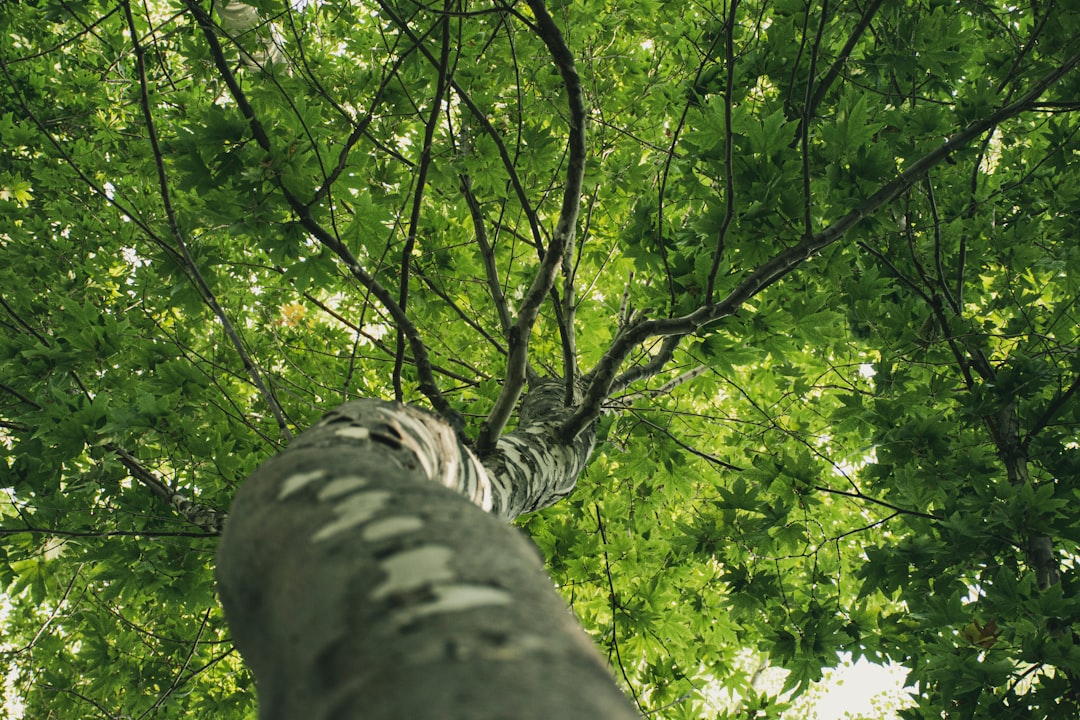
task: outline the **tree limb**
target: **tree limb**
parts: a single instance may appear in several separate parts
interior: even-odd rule
[[[658,336],[685,336],[707,324],[736,313],[745,302],[793,271],[822,250],[839,240],[854,226],[900,196],[921,179],[926,172],[991,128],[1030,109],[1039,96],[1080,63],[1080,53],[1076,53],[1043,77],[1021,98],[970,124],[938,147],[913,162],[910,166],[851,211],[821,231],[778,253],[752,271],[720,302],[704,305],[683,316],[642,321],[616,338],[606,353],[589,374],[591,381],[577,412],[563,427],[563,433],[575,435],[599,414],[602,402],[608,396],[619,368],[630,352],[648,338]]]
[[[170,230],[190,275],[205,302],[217,318],[241,360],[245,370],[274,417],[281,435],[286,441],[292,438],[289,422],[257,363],[248,351],[239,333],[203,276],[191,253],[172,204],[169,183],[150,102],[149,89],[145,65],[145,51],[140,42],[129,0],[123,0],[123,7],[135,56],[140,90],[140,103],[156,167],[160,195]]]
[[[145,486],[156,496],[169,504],[187,521],[211,533],[219,534],[223,528],[227,513],[195,502],[178,492],[173,490],[127,451],[114,443],[108,443],[104,447],[118,456],[121,462],[133,477]]]
[[[459,179],[463,194],[470,213],[482,262],[484,266],[486,282],[497,314],[504,339],[508,337],[512,322],[508,303],[501,286],[493,248],[489,242],[483,214],[480,205],[471,189],[471,178],[467,175],[460,175]]]
[[[463,431],[464,422],[459,412],[450,405],[439,389],[434,377],[428,351],[416,327],[388,290],[366,271],[344,243],[313,218],[310,205],[303,202],[281,182],[279,176],[274,181],[299,219],[301,225],[341,260],[352,275],[382,303],[398,327],[406,336],[414,356],[420,391],[431,402],[433,407],[457,428],[459,432]],[[207,41],[212,58],[240,111],[246,120],[256,141],[264,151],[271,152],[272,143],[226,60],[222,47],[215,34],[213,22],[195,0],[185,0],[187,6],[196,19]]]
[[[508,357],[505,382],[495,404],[481,428],[477,443],[481,453],[492,448],[514,409],[525,384],[529,337],[543,301],[553,286],[555,276],[562,262],[563,254],[574,239],[584,173],[586,115],[582,89],[572,56],[560,31],[541,0],[527,0],[536,18],[536,31],[547,47],[562,77],[570,112],[568,141],[569,159],[560,215],[543,259],[521,304],[508,341]]]
[[[1021,445],[1025,452],[1033,439],[1055,419],[1065,406],[1076,394],[1080,386],[1080,376],[1077,376],[1064,392],[1059,391],[1047,406],[1028,432]]]
[[[401,257],[398,303],[403,313],[407,308],[409,277],[413,252],[417,236],[422,204],[431,162],[431,152],[435,130],[441,111],[449,73],[450,39],[449,16],[445,14],[442,20],[442,40],[435,94],[425,128],[423,141],[408,229]],[[404,399],[402,390],[401,375],[404,363],[405,347],[405,336],[402,330],[398,328],[397,335],[395,360],[392,377],[395,399],[400,402]],[[449,0],[443,6],[449,11]]]
[[[715,286],[716,278],[724,252],[728,230],[734,217],[733,145],[732,117],[734,78],[734,27],[738,0],[731,0],[728,17],[726,21],[727,29],[725,43],[725,77],[724,108],[725,126],[724,155],[725,209],[721,225],[717,233],[716,244],[705,290],[705,303],[711,303]]]
[[[578,376],[575,322],[576,308],[576,295],[575,288],[576,270],[571,245],[564,250],[561,265],[563,285],[562,310],[559,320],[560,335],[563,358],[563,373],[565,384],[564,400],[567,406],[572,406],[576,400],[577,374]]]
[[[804,123],[816,114],[817,109],[849,58],[850,54],[882,4],[883,0],[872,0],[864,9],[861,18],[852,31],[840,52],[816,88],[803,114]],[[801,127],[798,132],[803,132]]]
[[[488,119],[486,115],[461,86],[451,79],[450,86],[458,97],[466,106],[476,121],[495,145],[516,197],[528,221],[532,236],[532,243],[542,257],[544,243],[539,220],[530,202],[516,170],[514,161],[511,157],[500,134]],[[379,2],[380,9],[412,40],[418,44],[420,52],[433,64],[437,66],[437,60],[427,48],[420,44],[417,36],[402,17],[387,2]]]
[[[675,350],[681,340],[681,336],[672,335],[665,337],[658,352],[654,355],[650,361],[642,365],[638,365],[625,371],[616,378],[612,384],[609,393],[617,392],[625,388],[634,382],[648,379],[660,373],[672,358]]]

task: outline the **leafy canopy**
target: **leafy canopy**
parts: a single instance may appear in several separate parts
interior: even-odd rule
[[[1076,712],[1079,684],[1077,549],[1080,226],[1080,10],[1070,1],[866,0],[862,2],[583,0],[548,6],[578,69],[588,123],[577,229],[529,335],[529,371],[543,376],[615,366],[589,397],[604,439],[572,498],[524,520],[576,614],[608,654],[619,679],[650,718],[779,716],[786,703],[757,683],[764,665],[787,668],[786,689],[804,689],[843,653],[906,665],[919,692],[904,717],[1066,717]],[[4,656],[26,717],[250,717],[251,682],[229,645],[211,582],[216,518],[245,474],[328,408],[354,396],[379,396],[432,405],[476,436],[506,383],[508,354],[523,345],[512,326],[552,248],[570,162],[567,84],[526,4],[250,0],[246,8],[173,0],[27,0],[0,5],[0,481],[0,582],[7,596]],[[192,501],[211,519],[189,523]]]

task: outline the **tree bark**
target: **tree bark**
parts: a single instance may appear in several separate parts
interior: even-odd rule
[[[533,544],[486,509],[504,518],[553,502],[569,493],[593,446],[591,430],[569,443],[559,442],[556,430],[560,417],[543,387],[525,403],[519,428],[501,440],[484,467],[441,418],[411,407],[374,400],[353,401],[331,413],[254,472],[237,493],[218,552],[218,586],[234,641],[256,678],[261,719],[467,719],[633,718],[639,715],[611,679],[602,658],[555,591]]]

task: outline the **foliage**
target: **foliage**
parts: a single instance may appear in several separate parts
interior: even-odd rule
[[[581,216],[558,281],[531,330],[530,365],[543,375],[594,368],[625,340],[624,382],[604,393],[603,441],[574,496],[522,522],[548,559],[553,579],[611,660],[618,678],[650,717],[778,717],[786,701],[757,687],[759,662],[788,669],[786,689],[803,689],[843,654],[905,664],[920,693],[903,717],[1071,717],[1080,701],[1077,580],[1078,496],[1080,209],[1080,11],[1070,2],[867,0],[863,2],[587,0],[549,5],[579,71],[589,119]],[[174,511],[178,493],[206,508],[224,510],[239,480],[325,410],[352,396],[395,397],[461,413],[472,437],[497,401],[517,338],[509,327],[550,247],[567,176],[567,91],[526,4],[252,0],[265,22],[246,32],[204,31],[211,7],[192,1],[27,0],[0,5],[0,483],[0,585],[6,588],[5,658],[28,717],[245,717],[253,712],[249,677],[230,648],[211,582],[214,531]]]

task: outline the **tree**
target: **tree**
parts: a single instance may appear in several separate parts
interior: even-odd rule
[[[787,699],[756,684],[764,666],[787,668],[786,691],[802,691],[843,653],[905,664],[919,693],[905,717],[1073,717],[1080,700],[1076,558],[1078,473],[1080,120],[1080,11],[1069,2],[952,3],[936,0],[503,3],[344,3],[29,0],[0,6],[0,289],[0,450],[7,501],[0,515],[0,576],[9,602],[4,652],[27,717],[242,717],[253,711],[253,678],[231,646],[233,637],[259,679],[265,716],[336,716],[358,706],[375,717],[423,717],[419,708],[480,716],[633,717],[779,717]],[[554,583],[615,670],[617,692],[550,591]],[[218,575],[229,627],[215,598],[214,553],[224,524]],[[549,581],[520,533],[502,520],[513,519],[545,556]]]

